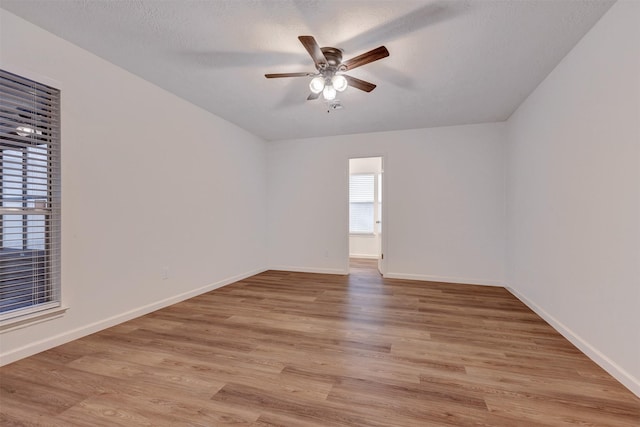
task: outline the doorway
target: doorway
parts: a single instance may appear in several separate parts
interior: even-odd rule
[[[349,259],[363,259],[376,260],[380,274],[384,274],[382,243],[383,215],[382,217],[383,161],[382,157],[365,157],[361,158],[349,158]]]

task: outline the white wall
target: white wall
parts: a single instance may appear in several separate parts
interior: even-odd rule
[[[1,68],[49,83],[54,80],[62,95],[62,278],[63,302],[70,307],[67,314],[61,318],[5,333],[0,336],[0,362],[5,363],[119,322],[186,297],[262,270],[266,267],[266,219],[266,155],[265,142],[243,130],[156,87],[147,82],[0,9]],[[161,281],[161,269],[168,268],[169,279]]]
[[[509,283],[516,293],[582,350],[640,396],[640,43],[640,2],[618,1],[521,106],[508,122],[509,135],[508,204],[508,242]]]
[[[378,259],[380,252],[380,240],[377,234],[349,234],[349,257],[356,258],[361,258]]]
[[[505,125],[499,123],[285,141],[270,143],[268,147],[269,205],[269,263],[273,268],[346,274],[348,269],[348,158],[383,155],[385,168],[383,212],[386,271],[388,276],[484,284],[504,284],[505,200]]]
[[[349,174],[377,174],[382,173],[382,161],[380,157],[365,157],[363,158],[355,158],[349,159]]]

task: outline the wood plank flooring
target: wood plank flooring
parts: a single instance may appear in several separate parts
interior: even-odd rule
[[[352,273],[349,277],[272,271],[264,273],[0,368],[0,425],[9,426],[219,426],[224,425],[325,427],[330,426],[636,426],[640,425],[640,401],[503,288],[382,279],[375,269],[375,261],[352,260]]]

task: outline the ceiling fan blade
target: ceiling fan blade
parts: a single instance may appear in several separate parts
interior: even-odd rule
[[[346,68],[346,70],[350,70],[367,64],[389,56],[389,53],[385,46],[381,46],[377,48],[357,56],[346,61],[342,63]]]
[[[372,83],[353,77],[347,75],[343,75],[347,81],[349,85],[350,86],[361,90],[366,92],[370,92],[377,87],[376,86],[376,85]]]
[[[266,79],[267,78],[275,78],[294,77],[298,77],[309,76],[314,75],[314,73],[304,72],[298,72],[296,73],[279,73],[265,74]]]
[[[299,36],[298,38],[312,58],[315,64],[317,69],[322,69],[326,67],[327,61],[318,44],[313,36]]]
[[[311,92],[307,99],[308,100],[314,100],[319,98],[320,94],[321,93],[315,93]]]

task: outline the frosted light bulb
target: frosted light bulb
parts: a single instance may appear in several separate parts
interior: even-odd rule
[[[310,82],[309,87],[311,91],[315,94],[320,94],[318,93],[322,92],[325,87],[325,81],[323,77],[319,76],[313,78]]]
[[[335,88],[331,85],[326,85],[323,90],[323,96],[325,100],[329,101],[334,100],[336,96],[336,92]]]
[[[347,88],[348,84],[347,80],[344,76],[340,75],[334,75],[332,79],[332,84],[336,91],[341,92],[345,90]]]

